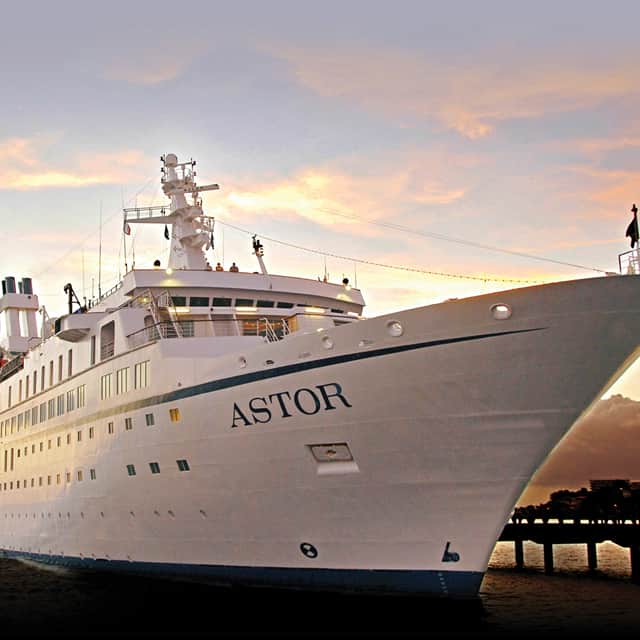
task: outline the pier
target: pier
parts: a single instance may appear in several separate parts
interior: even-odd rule
[[[597,544],[608,541],[629,549],[630,553],[632,582],[640,585],[640,525],[636,522],[631,523],[573,522],[568,523],[560,521],[556,523],[531,523],[525,522],[507,523],[498,541],[514,541],[516,568],[524,569],[524,541],[531,541],[543,546],[544,570],[547,574],[553,573],[553,545],[562,544],[586,544],[588,567],[591,571],[597,569]]]

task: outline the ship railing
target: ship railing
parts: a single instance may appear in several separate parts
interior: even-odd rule
[[[20,355],[7,362],[0,370],[0,382],[8,378],[23,368],[24,364],[24,357]]]
[[[255,336],[260,337],[266,342],[276,342],[295,332],[301,316],[307,315],[317,318],[317,314],[304,314],[298,313],[289,318],[240,318],[231,316],[218,318],[168,321],[156,322],[128,335],[129,348],[135,348],[161,339],[201,337]],[[357,317],[350,317],[343,315],[326,315],[336,325],[357,321]]]
[[[273,320],[263,317],[258,320],[256,331],[258,335],[263,335],[270,342],[275,342],[282,339],[291,332],[286,319]]]
[[[621,274],[629,275],[640,274],[640,250],[636,249],[631,250],[618,255],[619,263],[619,270]]]

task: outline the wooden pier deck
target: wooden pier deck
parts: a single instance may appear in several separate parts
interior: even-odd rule
[[[592,570],[597,569],[597,543],[609,541],[630,550],[631,568],[631,578],[634,583],[640,584],[640,524],[570,522],[544,523],[507,523],[498,541],[513,541],[515,549],[515,560],[517,568],[524,568],[523,541],[530,541],[543,545],[545,573],[553,573],[553,544],[585,544],[587,548],[588,567]]]

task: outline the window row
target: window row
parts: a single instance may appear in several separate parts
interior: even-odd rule
[[[104,400],[116,395],[121,395],[131,391],[130,376],[130,367],[124,367],[119,369],[114,374],[112,371],[101,376],[100,399]],[[135,364],[133,368],[133,390],[149,387],[150,361],[146,360]]]
[[[175,460],[180,472],[190,471],[190,467],[186,459]],[[160,466],[158,462],[149,462],[149,467],[152,474],[159,474],[161,471]],[[133,476],[137,475],[136,468],[134,464],[127,464],[126,467],[127,473],[129,476]]]
[[[214,297],[210,299],[209,297],[192,296],[188,298],[188,305],[186,296],[171,296],[172,304],[177,307],[221,307],[244,306],[256,306],[262,308],[271,308],[275,307],[289,309],[295,307],[294,303],[288,302],[278,302],[271,300],[259,300],[239,298],[234,299],[223,297]],[[307,304],[298,306],[309,306]]]
[[[86,390],[86,385],[83,384],[74,389],[67,391],[66,394],[61,394],[9,418],[0,423],[0,437],[4,437],[19,432],[23,428],[38,424],[50,419],[64,415],[65,411],[70,412],[85,406]]]
[[[12,447],[4,449],[4,472],[14,471],[14,464],[17,459],[23,457],[27,457],[29,453],[33,454],[45,451],[45,441],[43,440],[38,443],[34,443],[20,447]],[[69,446],[74,440],[77,442],[82,442],[85,431],[81,429],[75,432],[75,438],[70,431],[64,435],[58,435],[55,439],[55,447],[61,447],[64,441]],[[173,423],[181,421],[181,416],[179,408],[170,408],[169,413],[170,419]],[[124,417],[124,431],[133,431],[134,423],[132,416]],[[145,413],[145,424],[150,427],[155,425],[155,418],[153,413]],[[107,422],[106,431],[109,436],[115,434],[115,425],[114,421]],[[94,439],[96,431],[94,426],[90,426],[87,431],[89,439]],[[46,441],[46,450],[54,449],[54,439],[51,438]]]
[[[74,474],[70,470],[63,473],[51,474],[45,476],[40,476],[22,480],[11,480],[0,483],[0,491],[14,490],[50,486],[54,484],[59,485],[65,483],[71,483]],[[179,472],[185,472],[191,471],[187,459],[180,459],[176,461]],[[159,474],[161,470],[158,462],[149,462],[149,467],[152,474]],[[134,464],[126,465],[127,475],[132,476],[138,475]],[[75,473],[75,480],[81,483],[85,478],[83,469],[78,469]],[[96,480],[97,476],[95,468],[89,469],[89,480]]]
[[[0,484],[0,490],[8,490],[33,488],[38,487],[49,486],[55,484],[59,485],[63,483],[71,483],[73,474],[70,470],[65,472],[55,474],[55,478],[51,474],[46,476],[46,483],[44,476],[34,477],[30,479],[11,481],[6,481]],[[78,469],[75,474],[76,479],[79,483],[84,480],[84,470]],[[96,470],[92,467],[89,471],[89,480],[97,480]]]
[[[30,394],[35,395],[38,391],[38,385],[41,391],[44,391],[47,374],[47,369],[46,365],[42,365],[39,372],[37,368],[23,378],[17,381],[17,401],[20,402],[29,398]],[[48,367],[48,386],[50,387],[57,383],[63,382],[64,376],[64,356],[60,354],[57,360],[57,380],[54,375],[56,368],[54,360],[50,360]],[[66,376],[70,378],[73,374],[73,350],[69,348],[67,356]],[[14,401],[13,394],[13,385],[8,385],[8,392],[7,405],[9,409]]]

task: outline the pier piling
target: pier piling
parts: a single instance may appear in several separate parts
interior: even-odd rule
[[[554,569],[553,564],[553,544],[549,542],[545,542],[543,546],[544,552],[544,570],[546,574],[552,574]]]
[[[591,572],[597,569],[597,556],[596,543],[593,541],[588,541],[587,545],[588,567]]]
[[[523,543],[523,539],[515,539],[514,542],[515,556],[515,560],[517,569],[524,569],[524,560]]]
[[[544,568],[545,575],[554,573],[553,544],[586,544],[588,567],[591,572],[597,569],[597,544],[608,541],[630,550],[631,570],[631,582],[640,585],[640,523],[636,521],[626,522],[577,522],[571,523],[539,523],[513,522],[506,525],[499,539],[501,541],[514,541],[515,561],[517,569],[524,569],[524,541],[530,541],[543,546]]]
[[[632,582],[636,584],[640,584],[640,544],[632,544],[630,547],[631,571],[631,578]]]

